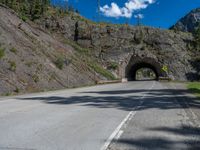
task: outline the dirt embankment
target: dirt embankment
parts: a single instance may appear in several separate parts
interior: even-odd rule
[[[88,62],[84,62],[82,57],[73,47],[68,44],[60,42],[55,38],[47,31],[43,30],[37,25],[32,22],[25,22],[21,20],[17,14],[13,11],[1,5],[0,6],[0,95],[7,95],[27,92],[31,92],[51,90],[94,84],[96,80],[100,80],[104,78],[96,72],[89,66]]]

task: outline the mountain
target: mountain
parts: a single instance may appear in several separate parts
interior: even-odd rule
[[[182,18],[173,26],[170,28],[172,29],[185,32],[190,32],[194,33],[198,26],[199,26],[200,20],[200,8],[198,8],[191,11],[191,12],[184,17]]]

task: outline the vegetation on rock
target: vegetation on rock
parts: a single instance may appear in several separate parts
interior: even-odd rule
[[[187,87],[192,93],[196,95],[199,99],[200,101],[200,83],[198,82],[190,82],[192,83],[188,83]]]
[[[14,71],[15,73],[17,65],[16,64],[14,61],[10,61],[8,62],[10,65],[9,70],[12,71]]]
[[[57,58],[57,60],[55,62],[56,67],[60,69],[61,71],[63,69],[64,65],[64,61],[63,57],[61,57]]]
[[[4,48],[0,48],[0,59],[2,59],[4,57],[5,53],[5,49]]]
[[[93,62],[94,63],[90,63],[89,65],[95,72],[100,74],[107,78],[108,79],[113,80],[117,79],[113,76],[113,74],[108,71],[107,70],[103,68],[99,65],[98,64]]]

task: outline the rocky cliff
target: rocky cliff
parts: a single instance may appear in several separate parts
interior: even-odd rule
[[[137,60],[143,61],[147,64],[150,60],[153,67],[157,64],[161,66],[168,66],[168,76],[175,80],[195,80],[199,79],[199,70],[197,66],[199,58],[195,58],[200,54],[193,48],[193,35],[189,33],[180,32],[176,33],[174,31],[157,29],[155,28],[138,26],[138,27],[131,26],[125,25],[116,25],[103,23],[99,24],[96,24],[86,20],[81,19],[77,16],[78,17],[73,17],[65,16],[67,17],[60,18],[48,17],[43,19],[40,24],[42,28],[52,31],[57,34],[61,35],[67,39],[75,40],[80,46],[91,50],[92,56],[96,58],[101,61],[105,68],[117,75],[118,78],[126,78],[129,76],[127,70],[135,64],[131,63]],[[119,67],[113,67],[113,63],[114,64]]]
[[[185,32],[190,32],[194,33],[196,29],[200,24],[199,25],[200,21],[200,8],[195,9],[193,10],[179,21],[172,27],[170,28],[172,29]]]

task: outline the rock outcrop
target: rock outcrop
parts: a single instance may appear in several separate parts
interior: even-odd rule
[[[168,71],[167,75],[172,79],[185,81],[186,80],[199,80],[199,72],[194,65],[198,58],[194,58],[200,54],[194,49],[193,44],[194,39],[193,35],[189,33],[179,32],[177,33],[171,30],[163,30],[155,28],[138,26],[139,27],[125,25],[101,24],[97,24],[75,18],[71,18],[68,16],[61,19],[51,18],[46,18],[42,21],[43,23],[43,28],[47,23],[50,30],[63,35],[65,38],[69,38],[74,40],[81,46],[88,49],[91,49],[93,56],[97,58],[103,63],[104,67],[116,74],[118,78],[129,78],[131,69],[136,63],[145,63],[150,65],[155,68],[160,76],[166,76],[166,73],[161,73],[163,65],[168,67]],[[53,22],[57,22],[58,28],[54,28]],[[113,69],[112,64],[117,64],[117,68]],[[159,64],[160,68],[159,66],[155,64]]]
[[[177,80],[194,80],[197,76],[195,75],[196,71],[190,62],[196,61],[194,59],[195,52],[194,54],[190,49],[191,44],[193,40],[193,36],[191,34],[183,33],[174,33],[173,31],[163,30],[147,27],[134,27],[124,26],[118,27],[106,25],[106,26],[98,28],[80,24],[77,41],[82,46],[94,49],[98,57],[103,61],[109,65],[109,62],[114,62],[118,64],[122,70],[120,76],[124,77],[129,78],[129,74],[127,71],[128,67],[133,67],[134,64],[140,62],[150,64],[155,67],[156,63],[160,64],[160,66],[167,66],[168,68],[170,78]],[[138,58],[140,58],[139,62],[131,63]],[[149,60],[153,59],[152,63],[149,62]],[[157,71],[160,72],[161,68]]]
[[[171,29],[185,32],[190,32],[194,33],[196,29],[200,24],[200,8],[195,9],[193,10],[179,21],[172,27],[171,28]]]

